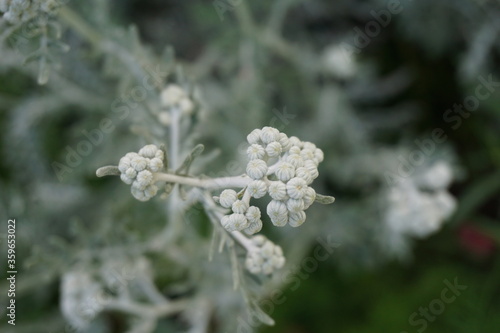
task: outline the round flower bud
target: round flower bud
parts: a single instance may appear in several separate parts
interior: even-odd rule
[[[272,142],[280,140],[279,139],[279,133],[280,133],[277,129],[270,127],[267,126],[261,129],[260,137],[263,143],[268,144]]]
[[[312,176],[313,180],[317,178],[319,175],[318,169],[316,168],[314,169],[309,169],[309,170],[311,174],[311,178]]]
[[[251,223],[256,222],[261,219],[261,212],[259,208],[255,206],[250,206],[247,210],[245,214],[245,216]]]
[[[259,129],[255,129],[247,135],[247,142],[250,144],[258,144],[260,140],[261,130]]]
[[[144,171],[140,171],[137,175],[136,180],[140,185],[145,187],[153,183],[153,175],[150,171],[146,170],[142,170]]]
[[[133,179],[128,177],[125,173],[122,173],[120,176],[120,178],[124,183],[129,185],[133,183],[134,180]]]
[[[227,189],[221,192],[219,199],[220,205],[225,208],[231,208],[233,204],[237,199],[237,194],[234,190],[230,189]]]
[[[318,148],[314,151],[315,162],[316,160],[317,164],[321,163],[324,159],[324,154],[322,150]]]
[[[172,85],[167,86],[161,93],[160,97],[162,105],[166,107],[174,105],[178,103],[185,95],[185,93],[183,89],[179,86],[174,84],[170,84]]]
[[[301,225],[305,222],[306,218],[306,214],[304,211],[300,211],[296,213],[289,214],[289,218],[288,222],[290,226],[295,227],[297,227]]]
[[[314,152],[316,148],[317,148],[315,144],[307,141],[303,141],[303,144],[302,149],[308,150],[312,150]]]
[[[278,257],[277,258],[277,259],[273,264],[276,269],[279,269],[283,267],[286,261],[284,257],[282,256]]]
[[[316,150],[316,145],[314,143],[307,141],[302,141],[302,149],[308,149],[314,151]]]
[[[257,159],[248,162],[246,170],[248,176],[253,179],[256,180],[261,179],[266,175],[268,168],[267,164],[263,160]]]
[[[262,266],[262,273],[266,275],[270,275],[273,271],[273,267],[271,263],[272,262],[266,261]]]
[[[253,222],[250,222],[249,226],[245,229],[243,231],[248,235],[252,235],[261,231],[262,227],[262,221],[259,219]]]
[[[281,268],[278,266],[280,266],[282,261],[280,260],[282,257],[275,255],[273,257],[269,259],[269,263],[271,264],[273,268]]]
[[[139,172],[145,170],[147,166],[147,159],[141,156],[137,155],[131,159],[131,167],[132,167],[137,171]]]
[[[166,111],[161,111],[157,116],[159,123],[165,126],[169,126],[171,124],[171,120],[170,113]]]
[[[159,159],[163,161],[164,159],[164,152],[160,149],[158,149],[157,152],[156,152],[154,157]]]
[[[286,152],[292,147],[291,143],[289,139],[285,133],[280,133],[278,142],[280,143],[283,152]]]
[[[280,257],[284,256],[283,255],[283,252],[281,247],[277,245],[275,245],[274,248],[274,255]]]
[[[311,160],[305,160],[304,163],[304,167],[308,169],[311,172],[313,172],[313,170],[317,170],[317,166],[315,162]]]
[[[286,203],[287,208],[290,213],[299,213],[299,212],[304,210],[305,208],[304,201],[301,199],[293,199],[291,198],[287,200]]]
[[[287,195],[287,191],[286,186],[283,182],[279,181],[272,181],[269,186],[268,191],[269,195],[275,200],[282,200],[286,199]]]
[[[260,255],[258,253],[254,253],[250,252],[247,256],[245,263],[246,268],[253,274],[257,274],[261,273],[262,269],[262,266],[264,262]]]
[[[246,217],[242,214],[235,213],[230,215],[230,223],[228,231],[240,231],[248,227],[249,225],[249,221],[245,218]]]
[[[306,160],[304,164],[304,167],[308,169],[311,174],[312,178],[315,179],[319,176],[319,172],[318,171],[317,166],[313,160]]]
[[[296,168],[303,167],[304,165],[304,161],[300,154],[291,154],[287,156],[285,160],[286,162],[291,164],[292,165]]]
[[[265,258],[270,258],[272,257],[274,253],[274,249],[275,245],[270,241],[266,241],[262,247],[260,251],[261,256]]]
[[[307,188],[307,185],[304,179],[296,177],[290,180],[286,185],[287,193],[291,198],[296,199],[301,199],[304,195]]]
[[[133,179],[137,176],[137,171],[131,167],[130,167],[126,170],[125,174],[128,178]]]
[[[266,241],[267,240],[265,236],[259,235],[258,235],[251,238],[251,242],[256,246],[259,247],[263,246],[263,245]]]
[[[160,171],[163,167],[163,161],[160,159],[155,157],[150,160],[149,161],[149,168],[152,172],[156,172]]]
[[[266,146],[265,150],[268,155],[268,156],[273,157],[279,156],[281,154],[282,150],[281,144],[278,142],[271,142]]]
[[[290,138],[289,136],[289,141],[292,146],[296,146],[300,148],[302,144],[302,141],[298,138],[295,136],[291,136]]]
[[[182,98],[179,102],[179,107],[182,113],[189,115],[192,114],[192,113],[194,109],[194,105],[192,101],[189,98],[185,97],[186,98]]]
[[[120,159],[118,166],[119,171],[123,173],[127,171],[131,166],[131,160],[129,156],[125,156]]]
[[[158,191],[158,187],[154,185],[148,185],[144,191],[145,195],[151,198],[155,196],[156,195]]]
[[[131,187],[131,193],[137,200],[142,201],[147,201],[151,198],[145,194],[144,191],[144,190],[139,189],[135,187]]]
[[[300,155],[305,161],[308,160],[313,160],[315,156],[314,154],[314,150],[308,149],[302,149],[300,153]]]
[[[151,145],[147,145],[140,149],[138,153],[141,156],[147,158],[154,158],[156,153],[158,150],[157,146],[156,146],[152,144]]]
[[[231,220],[230,215],[226,215],[221,218],[221,225],[222,225],[224,229],[228,230],[229,226],[231,222]]]
[[[306,182],[306,184],[311,184],[313,180],[313,178],[310,172],[307,168],[303,167],[299,167],[301,168],[297,168],[296,171],[295,176],[304,179]]]
[[[235,214],[237,213],[229,215],[224,216],[221,220],[221,225],[228,231],[240,231],[248,227],[249,226],[249,222],[245,217],[243,214]]]
[[[244,201],[240,200],[236,200],[232,205],[232,210],[234,213],[241,214],[245,214],[245,213],[248,208],[248,206]]]
[[[251,182],[250,182],[247,188],[247,190],[253,198],[262,198],[267,192],[267,186],[265,182],[260,180],[255,180]]]
[[[265,261],[261,254],[257,251],[255,251],[251,253],[252,259],[255,265],[261,266],[263,265]]]
[[[154,185],[149,185],[142,188],[139,188],[135,186],[132,186],[131,191],[132,195],[137,199],[141,201],[147,201],[151,198],[155,196],[157,194],[158,188]]]
[[[303,195],[304,205],[304,209],[308,209],[314,202],[316,197],[316,193],[314,189],[312,187],[308,187],[305,192],[304,197]]]
[[[260,145],[258,144],[252,144],[247,150],[247,155],[250,160],[259,159],[263,159],[266,153],[265,149]]]
[[[149,184],[142,183],[136,180],[134,182],[133,180],[132,186],[131,184],[132,188],[138,189],[136,190],[144,191],[145,189],[148,185]]]
[[[292,154],[296,154],[300,155],[301,151],[301,148],[295,145],[293,146],[289,149],[289,153],[290,155]]]
[[[285,162],[281,162],[278,166],[275,172],[275,174],[279,180],[285,182],[289,180],[294,177],[295,173],[295,168],[292,164]]]
[[[272,200],[267,206],[267,213],[268,215],[271,219],[272,223],[276,226],[282,226],[286,225],[288,218],[288,213],[286,205],[282,201]]]

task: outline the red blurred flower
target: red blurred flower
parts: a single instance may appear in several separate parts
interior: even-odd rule
[[[468,224],[470,225],[462,225],[459,229],[459,237],[460,243],[467,251],[476,256],[482,258],[487,257],[491,255],[495,249],[495,243],[494,239],[489,236],[475,226]]]

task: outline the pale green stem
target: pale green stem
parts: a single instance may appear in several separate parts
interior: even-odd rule
[[[171,183],[175,183],[185,185],[206,189],[232,188],[242,188],[248,185],[252,180],[251,178],[244,176],[225,177],[215,178],[202,179],[198,178],[186,177],[172,174],[160,173],[156,173],[154,176],[156,181],[163,181]]]
[[[247,252],[251,252],[255,250],[256,250],[256,246],[251,242],[249,238],[248,238],[239,231],[234,231],[230,233],[236,241],[237,240],[247,251]]]

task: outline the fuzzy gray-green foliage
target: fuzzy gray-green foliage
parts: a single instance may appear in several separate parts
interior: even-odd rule
[[[114,332],[128,329],[132,332],[234,332],[241,318],[258,311],[258,301],[287,283],[282,274],[295,267],[319,237],[332,236],[341,246],[333,256],[340,266],[373,266],[393,256],[405,257],[410,252],[407,234],[391,244],[384,220],[388,187],[387,172],[395,172],[400,164],[398,158],[414,151],[413,139],[424,134],[398,131],[422,116],[422,106],[410,99],[400,98],[416,76],[409,68],[388,68],[362,59],[368,48],[353,56],[341,48],[343,40],[352,44],[351,29],[339,28],[337,40],[306,29],[308,20],[322,18],[323,13],[334,13],[328,18],[348,27],[342,13],[350,13],[363,23],[371,8],[383,8],[385,1],[311,1],[237,2],[218,9],[215,2],[183,4],[149,22],[144,9],[136,16],[142,31],[112,14],[122,3],[96,0],[62,5],[59,10],[11,22],[0,19],[0,121],[2,130],[0,216],[18,218],[18,262],[24,264],[18,279],[18,298],[32,304],[30,309],[20,304],[19,313],[30,313],[30,319],[21,318],[15,332],[31,332],[42,325],[48,330],[62,332],[69,321],[88,332]],[[192,162],[189,172],[213,177],[242,174],[245,170],[245,155],[240,145],[252,129],[268,125],[312,142],[326,152],[315,187],[318,192],[338,196],[334,206],[314,206],[302,228],[274,230],[265,225],[263,232],[283,247],[289,266],[269,279],[248,277],[240,265],[243,253],[226,238],[226,252],[220,253],[216,250],[228,235],[211,223],[199,203],[175,215],[171,208],[183,201],[172,193],[169,205],[159,198],[143,203],[133,199],[128,188],[116,178],[97,180],[95,170],[104,165],[115,164],[126,152],[135,151],[146,144],[168,144],[168,131],[158,123],[159,93],[169,81],[184,87],[196,103],[196,110],[182,125],[181,157],[202,142],[206,151]],[[398,33],[436,57],[452,48],[456,29],[468,30],[466,51],[458,55],[464,85],[489,68],[488,50],[499,47],[491,36],[498,33],[490,23],[479,24],[484,8],[475,1],[447,1],[437,4],[431,0],[406,3],[403,12],[393,20]],[[82,156],[63,172],[54,162],[67,165],[69,156],[92,130],[99,129],[103,119],[109,119],[114,128],[93,145],[88,156]],[[445,142],[418,168],[422,174],[437,161],[444,161],[457,173],[453,149]],[[102,291],[114,302],[90,305],[89,317],[80,318],[79,305],[69,300],[97,299]],[[328,48],[340,49],[340,68],[328,65]],[[138,102],[124,103],[138,87],[147,92]],[[166,301],[177,303],[181,310],[161,312]],[[61,285],[81,294],[72,298],[61,293]],[[141,4],[127,0],[123,7],[132,10]],[[38,32],[28,27],[29,21],[44,28]],[[144,78],[152,78],[152,88],[145,88]],[[153,44],[151,48],[140,38],[141,33]],[[372,45],[383,42],[383,34],[372,41]],[[362,103],[377,106],[364,111]],[[59,294],[61,311],[53,299]],[[392,105],[383,104],[388,100],[400,100]],[[389,142],[384,135],[398,138]],[[273,320],[261,317],[268,325]]]

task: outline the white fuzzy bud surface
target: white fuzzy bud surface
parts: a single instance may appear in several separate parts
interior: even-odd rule
[[[247,165],[246,171],[248,176],[251,178],[256,180],[261,179],[265,176],[268,169],[268,167],[265,161],[258,159],[254,159],[256,160],[251,160]]]
[[[252,144],[247,150],[247,155],[249,159],[250,160],[259,159],[263,159],[265,156],[266,152],[264,148],[261,145],[257,144]]]
[[[271,219],[272,223],[276,226],[282,227],[282,226],[286,225],[288,218],[288,212],[286,204],[282,201],[272,200],[267,206],[267,213],[268,215]]]
[[[121,172],[120,177],[123,182],[131,186],[131,194],[137,199],[141,201],[147,201],[158,193],[158,187],[154,183],[154,173],[162,170],[164,166],[163,162],[164,158],[164,152],[155,145],[146,145],[140,149],[138,153],[131,152],[121,158],[118,165],[118,170]]]
[[[255,129],[249,134],[248,134],[247,138],[247,142],[250,144],[257,144],[260,142],[261,130],[259,129]]]
[[[247,228],[249,226],[250,222],[246,219],[245,215],[241,214],[234,213],[230,215],[226,215],[222,217],[221,222],[222,226],[228,231],[230,232],[235,231],[240,231]]]
[[[275,128],[269,127],[265,127],[261,130],[260,137],[261,141],[266,144],[268,144],[272,142],[278,141],[280,137],[279,133],[281,133]]]
[[[286,182],[295,176],[295,168],[292,164],[285,162],[281,163],[280,163],[276,169],[275,174],[279,180],[283,182]]]
[[[268,156],[273,157],[279,156],[280,155],[282,151],[282,147],[280,143],[278,142],[271,142],[266,146],[265,151],[266,152]]]
[[[272,222],[275,226],[285,226],[289,221],[292,226],[298,226],[305,222],[305,211],[315,202],[316,192],[310,186],[319,175],[318,170],[319,163],[323,161],[324,157],[323,151],[310,142],[302,141],[294,136],[289,137],[275,128],[271,127],[264,127],[260,129],[256,129],[250,132],[246,138],[249,144],[246,150],[248,161],[246,168],[246,174],[252,179],[244,189],[242,199],[237,201],[236,192],[231,192],[231,200],[220,197],[220,203],[223,207],[232,209],[232,213],[241,214],[246,214],[248,221],[253,222],[248,211],[251,198],[262,198],[268,193],[272,200],[267,206],[266,211]],[[261,227],[257,222],[249,227],[248,233],[252,233]],[[253,219],[261,223],[260,216]]]
[[[300,211],[298,212],[289,214],[289,225],[293,227],[298,227],[302,225],[305,222],[306,218],[306,214],[304,211]]]
[[[247,219],[251,222],[256,222],[260,220],[261,216],[261,212],[259,208],[255,206],[250,206],[247,210],[245,215]]]
[[[265,196],[267,192],[267,186],[265,182],[261,180],[254,180],[248,185],[247,190],[253,198],[261,198]]]
[[[305,194],[307,188],[307,184],[304,179],[296,177],[294,178],[293,178],[288,182],[286,186],[287,190],[287,194],[292,198],[297,199],[301,199]]]
[[[285,183],[284,183],[280,181],[274,181],[272,182],[271,182],[268,189],[269,194],[273,200],[283,200],[287,198],[287,191]]]
[[[226,189],[220,194],[219,201],[222,207],[227,208],[231,208],[233,204],[237,199],[237,192],[231,189]]]
[[[262,236],[254,236],[251,240],[256,247],[256,249],[248,252],[245,264],[247,270],[254,274],[262,274],[269,275],[275,270],[283,267],[285,263],[285,259],[281,248]],[[259,237],[258,240],[254,238]]]
[[[244,201],[240,200],[236,200],[232,205],[232,210],[234,213],[241,214],[245,214],[248,208],[248,206]]]

